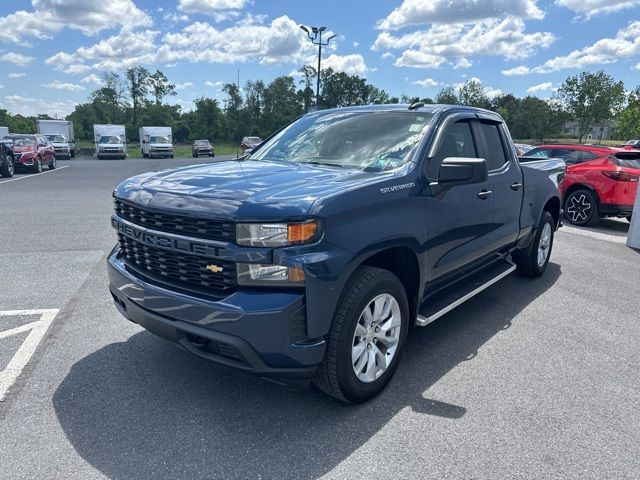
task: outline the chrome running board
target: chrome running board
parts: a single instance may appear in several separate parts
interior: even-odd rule
[[[471,279],[463,281],[461,285],[444,294],[444,296],[433,302],[428,301],[424,308],[421,309],[416,319],[415,326],[426,326],[449,312],[508,275],[514,271],[516,267],[511,261],[504,260],[471,278]]]

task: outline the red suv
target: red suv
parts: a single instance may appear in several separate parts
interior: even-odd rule
[[[593,225],[603,216],[627,217],[630,221],[640,175],[640,150],[632,150],[594,145],[571,145],[554,144],[540,146],[527,153],[526,157],[561,157],[567,165],[566,175],[559,187],[563,200],[564,215],[570,223],[581,226]]]
[[[3,142],[12,148],[14,156],[14,163],[15,167],[27,167],[37,173],[41,173],[44,166],[48,166],[50,170],[56,168],[55,152],[54,148],[46,137],[39,135],[16,134],[3,137]]]

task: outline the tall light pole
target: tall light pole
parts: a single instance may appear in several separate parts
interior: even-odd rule
[[[311,27],[310,26],[311,30],[304,25],[300,25],[300,28],[306,33],[308,37],[314,45],[318,45],[318,58],[317,77],[316,100],[316,107],[319,108],[320,104],[320,95],[319,91],[320,85],[321,60],[322,50],[322,46],[327,46],[332,38],[336,36],[335,34],[331,36],[324,42],[322,40],[322,34],[326,29],[326,27]]]

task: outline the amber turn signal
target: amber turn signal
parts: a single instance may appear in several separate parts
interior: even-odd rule
[[[288,225],[287,236],[288,243],[293,244],[307,243],[315,239],[318,233],[318,225],[316,221],[310,221],[310,222],[291,224]]]

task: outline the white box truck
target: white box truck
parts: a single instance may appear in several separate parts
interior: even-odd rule
[[[38,133],[47,137],[52,144],[55,150],[55,154],[56,158],[70,158],[75,157],[76,150],[73,123],[66,120],[48,120],[36,119]]]
[[[100,124],[94,124],[94,140],[96,151],[97,159],[113,158],[126,159],[126,137],[124,125]]]
[[[0,139],[1,139],[5,136],[9,134],[9,128],[7,127],[0,126]]]
[[[172,132],[171,127],[144,126],[139,129],[140,146],[143,158],[164,157],[174,158],[174,150],[172,138]]]

